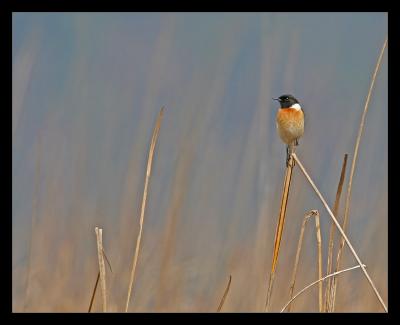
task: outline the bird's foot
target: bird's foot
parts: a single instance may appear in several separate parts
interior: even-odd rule
[[[295,165],[295,160],[290,156],[292,155],[288,154],[286,160],[286,166],[288,169],[289,165],[292,169]]]
[[[293,148],[291,150],[289,146],[287,146],[286,149],[287,156],[286,157],[286,166],[288,169],[289,165],[292,169],[295,165],[295,161],[292,156],[291,156],[294,151]],[[292,161],[292,163],[289,162]]]

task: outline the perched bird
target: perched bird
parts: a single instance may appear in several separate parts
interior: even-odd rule
[[[285,94],[277,98],[272,99],[279,101],[280,105],[280,109],[278,111],[276,119],[278,133],[281,139],[287,146],[287,154],[286,165],[288,166],[290,156],[294,151],[294,147],[298,145],[299,138],[303,135],[304,131],[304,113],[297,99],[293,96],[289,94]]]

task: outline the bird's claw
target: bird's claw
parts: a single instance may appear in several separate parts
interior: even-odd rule
[[[292,156],[288,154],[286,160],[286,166],[288,169],[289,165],[292,169],[295,165],[295,160],[291,157]],[[292,160],[292,164],[290,164],[290,160]]]

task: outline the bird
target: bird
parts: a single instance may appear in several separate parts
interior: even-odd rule
[[[276,123],[279,136],[283,142],[287,145],[286,150],[287,155],[286,158],[286,166],[288,166],[291,154],[294,152],[295,148],[299,143],[299,138],[303,136],[304,132],[304,112],[298,100],[292,95],[288,94],[284,94],[277,98],[272,99],[280,102],[280,107],[277,113],[276,118]]]

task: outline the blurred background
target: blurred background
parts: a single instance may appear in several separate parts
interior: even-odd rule
[[[264,307],[285,167],[286,149],[276,133],[275,118],[278,104],[270,99],[289,92],[298,98],[306,114],[305,133],[297,150],[298,156],[331,206],[334,201],[344,154],[350,153],[340,209],[342,216],[351,161],[360,121],[372,74],[387,32],[387,13],[14,13],[12,55],[12,160],[12,245],[13,312],[87,312],[98,269],[95,226],[103,227],[103,244],[114,273],[107,272],[108,305],[111,311],[124,311],[130,272],[139,226],[139,216],[150,138],[160,107],[165,107],[151,175],[141,248],[130,307],[131,312],[215,312],[231,274],[232,281],[223,312],[262,312]],[[348,236],[387,303],[387,236],[388,68],[386,51],[373,91],[354,176]],[[303,215],[312,209],[320,210],[325,274],[330,218],[299,169],[295,168],[293,176],[271,307],[272,312],[280,310],[289,299],[289,284]],[[339,279],[336,312],[382,312],[381,306],[360,269],[343,274]],[[306,229],[295,292],[317,279],[315,231],[312,221]],[[295,300],[292,311],[318,312],[318,290],[317,285]],[[346,247],[341,266],[345,268],[357,264]],[[101,312],[101,297],[98,291],[92,310]]]

